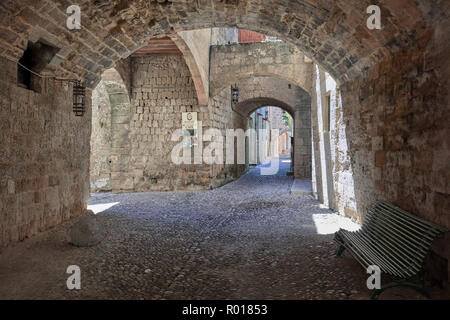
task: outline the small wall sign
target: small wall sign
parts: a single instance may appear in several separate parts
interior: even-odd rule
[[[185,130],[197,130],[197,112],[183,112],[182,115],[182,129]]]
[[[183,112],[182,115],[182,120],[183,140],[184,142],[186,147],[190,147],[197,146],[198,144],[197,130],[198,128],[197,116],[197,112]]]

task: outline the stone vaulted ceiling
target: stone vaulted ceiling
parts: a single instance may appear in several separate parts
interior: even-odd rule
[[[426,34],[428,16],[436,17],[431,6],[411,0],[386,0],[376,1],[383,11],[382,30],[368,30],[365,25],[367,17],[366,8],[374,1],[364,0],[301,0],[279,0],[275,1],[261,0],[244,1],[240,0],[112,0],[77,1],[82,13],[82,30],[72,31],[66,28],[66,9],[74,2],[63,0],[7,0],[0,3],[0,15],[3,25],[0,30],[0,55],[18,60],[31,37],[43,37],[61,49],[59,55],[62,61],[59,67],[59,74],[82,77],[88,86],[94,86],[103,70],[113,66],[116,61],[129,55],[146,44],[151,37],[170,35],[177,31],[210,27],[237,27],[275,36],[297,46],[339,80],[350,78],[402,47],[407,45]]]

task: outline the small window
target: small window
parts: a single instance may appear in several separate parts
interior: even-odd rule
[[[28,42],[27,48],[24,52],[18,64],[17,75],[17,85],[30,90],[40,91],[40,82],[41,78],[39,75],[49,64],[59,50],[59,48],[54,47],[46,43],[42,40],[38,40],[36,43]]]

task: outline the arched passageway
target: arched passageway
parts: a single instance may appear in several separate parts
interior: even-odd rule
[[[286,1],[283,6],[265,1],[233,3],[203,1],[192,3],[159,3],[143,1],[119,4],[115,2],[85,4],[81,6],[83,25],[82,30],[67,30],[65,8],[62,2],[50,2],[47,6],[25,1],[20,6],[9,3],[2,6],[2,11],[7,18],[3,20],[2,27],[9,36],[2,38],[2,55],[6,73],[5,81],[16,82],[16,63],[21,57],[29,41],[43,41],[58,49],[46,72],[65,77],[70,76],[85,80],[85,84],[92,88],[99,81],[101,72],[146,43],[150,37],[169,35],[175,32],[214,26],[236,26],[276,36],[301,50],[333,76],[340,84],[348,129],[359,211],[378,198],[389,200],[423,217],[448,226],[448,220],[444,213],[449,199],[442,178],[448,170],[441,159],[447,159],[448,148],[435,140],[446,136],[447,129],[437,119],[442,117],[440,110],[446,110],[447,92],[446,31],[447,16],[443,8],[441,16],[424,4],[419,5],[412,0],[405,0],[408,5],[399,7],[389,2],[380,4],[386,15],[381,31],[364,29],[367,18],[365,10],[370,1],[354,3],[350,1],[321,1],[313,5],[306,2]],[[66,204],[80,209],[87,200],[80,193],[79,200]],[[21,96],[17,89],[7,86],[5,96]],[[433,166],[426,165],[429,154],[433,154]],[[88,134],[75,140],[87,142]],[[19,176],[11,174],[12,180],[20,180]],[[60,213],[63,206],[55,205]]]
[[[91,96],[104,71],[114,65],[121,75],[129,94],[136,83],[126,58],[154,37],[172,36],[176,32],[214,27],[238,27],[275,36],[302,52],[337,81],[342,99],[342,120],[345,124],[354,182],[357,207],[352,214],[363,220],[365,209],[376,200],[387,200],[431,222],[450,228],[450,199],[448,185],[450,147],[447,142],[449,109],[449,21],[450,3],[441,1],[436,8],[430,1],[418,2],[414,0],[380,1],[382,16],[381,29],[368,30],[366,7],[371,4],[369,0],[318,1],[313,4],[308,1],[218,1],[210,0],[189,2],[153,1],[133,1],[85,2],[81,5],[82,29],[67,29],[67,3],[63,1],[25,1],[10,1],[0,4],[0,60],[4,73],[0,83],[2,151],[0,155],[1,183],[1,243],[6,245],[36,234],[69,219],[83,214],[89,198],[89,142],[91,134]],[[186,69],[186,84],[193,88],[190,103],[183,103],[184,108],[197,107],[199,111],[208,114],[209,125],[223,130],[236,120],[229,118],[231,104],[226,103],[225,113],[214,107],[229,99],[229,93],[213,95],[205,93],[202,97],[209,97],[208,106],[198,104],[198,93]],[[121,167],[130,163],[142,167],[135,174],[139,179],[124,175],[120,187],[139,185],[146,169],[142,162],[145,155],[130,156],[127,141],[132,137],[124,137],[111,166]],[[59,78],[78,80],[85,86],[85,113],[79,118],[73,111],[73,82],[67,83]],[[217,166],[202,175],[223,176],[223,182],[228,181],[226,166]],[[319,82],[312,80],[312,88],[304,88],[311,93],[312,104],[320,105],[314,96]],[[145,129],[138,124],[136,142],[144,146]],[[139,95],[129,97],[134,108],[137,100],[145,101],[142,89]],[[440,252],[448,259],[448,241],[441,246]],[[190,172],[184,182],[197,181],[194,173]],[[146,114],[142,112],[133,122],[142,122]],[[33,72],[25,72],[19,61],[24,62]],[[167,67],[170,62],[155,63],[156,68]],[[156,77],[157,84],[167,80],[166,76]],[[26,61],[30,54],[35,54],[36,61]],[[160,179],[147,170],[149,179]],[[163,139],[154,144],[165,146]],[[158,122],[155,131],[161,132]]]
[[[278,107],[288,112],[294,120],[294,141],[293,146],[294,150],[293,159],[294,178],[311,180],[311,106],[309,94],[297,86],[293,86],[290,94],[283,95],[283,91],[278,91],[278,95],[274,95],[279,98],[283,97],[284,102],[272,97],[259,97],[246,99],[237,103],[233,110],[247,117],[256,110],[261,107],[270,106]],[[292,100],[295,104],[291,105],[285,102],[287,100]],[[257,92],[250,90],[250,95],[257,95]],[[280,84],[277,80],[278,86],[283,86],[285,83]],[[268,94],[267,90],[265,93]]]
[[[246,139],[246,166],[253,165],[262,164],[270,161],[271,166],[275,165],[274,170],[274,174],[280,174],[280,170],[286,175],[294,175],[294,168],[293,159],[295,147],[293,139],[295,130],[294,125],[294,119],[286,109],[280,107],[276,104],[266,104],[261,98],[261,105],[257,105],[256,109],[252,108],[247,119],[247,129],[248,133]],[[286,165],[280,168],[279,164],[284,164],[289,162],[289,166]],[[284,159],[280,162],[280,157]]]
[[[33,5],[31,1],[25,1],[23,6],[8,4],[3,7],[4,12],[19,19],[4,20],[5,27],[22,24],[22,29],[16,29],[15,36],[5,40],[5,44],[11,56],[20,57],[20,50],[13,50],[14,44],[38,32],[33,26],[49,24],[40,32],[52,34],[57,31],[55,27],[64,35],[53,40],[60,46],[66,46],[72,41],[80,44],[61,57],[71,61],[78,61],[82,69],[75,71],[85,75],[88,80],[98,78],[102,68],[109,67],[120,58],[127,56],[146,43],[149,38],[171,34],[175,31],[189,30],[213,27],[234,26],[276,36],[295,45],[320,64],[337,79],[351,78],[365,67],[370,67],[402,46],[408,46],[415,39],[433,36],[427,34],[430,25],[439,24],[442,20],[433,20],[433,12],[428,14],[426,5],[421,6],[410,0],[406,2],[409,6],[398,7],[393,3],[385,2],[382,6],[389,18],[385,19],[382,32],[372,32],[355,27],[360,24],[365,25],[367,16],[365,10],[371,3],[367,0],[361,2],[343,1],[335,2],[321,1],[313,5],[305,1],[300,2],[288,0],[282,5],[272,2],[263,1],[236,3],[225,3],[218,1],[203,1],[191,3],[175,2],[149,2],[141,0],[132,3],[115,1],[104,3],[87,3],[81,7],[83,19],[83,30],[73,34],[63,28],[66,24],[65,4],[56,1],[49,4],[53,10],[42,4]],[[65,70],[71,72],[70,63]]]
[[[132,147],[129,142],[129,127],[131,115],[131,103],[128,89],[125,84],[122,77],[116,69],[112,68],[105,71],[102,75],[102,79],[93,91],[92,117],[90,178],[91,188],[91,192],[106,191],[110,191],[114,189],[126,189],[126,182],[121,178],[127,174],[124,166],[119,166],[116,164],[126,162]]]

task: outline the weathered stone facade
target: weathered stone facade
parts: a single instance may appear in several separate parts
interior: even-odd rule
[[[346,133],[346,127],[343,119],[342,104],[340,93],[336,86],[336,82],[316,65],[314,74],[315,80],[314,85],[315,93],[313,96],[312,112],[313,148],[313,192],[317,199],[329,207],[341,213],[353,218],[358,219],[356,212],[356,201],[354,193],[353,175],[347,142]]]
[[[450,151],[448,144],[449,129],[446,121],[449,117],[448,80],[440,77],[447,63],[437,64],[436,60],[439,51],[432,48],[438,44],[432,42],[433,30],[424,33],[419,41],[380,62],[367,72],[341,86],[341,92],[357,91],[358,95],[343,95],[344,116],[350,143],[350,152],[354,174],[356,195],[359,213],[377,198],[387,200],[434,223],[450,227],[450,199],[449,195]]]
[[[111,165],[110,161],[111,151],[111,106],[108,93],[106,89],[104,81],[102,80],[93,91],[92,98],[92,126],[90,147],[91,145],[90,164],[90,180],[91,192],[110,191],[112,190],[111,179]]]
[[[198,120],[203,122],[207,127],[209,119],[208,107],[198,105],[196,93],[189,70],[182,56],[159,56],[132,57],[132,85],[132,116],[129,136],[131,147],[130,161],[128,165],[128,171],[133,171],[133,191],[157,191],[204,188],[209,183],[210,167],[203,165],[175,165],[171,160],[171,150],[181,141],[171,141],[172,133],[177,129],[181,129],[181,113],[190,111],[198,113]]]
[[[351,164],[351,160],[349,151],[343,112],[342,99],[340,92],[336,87],[334,81],[330,81],[329,91],[331,108],[330,117],[330,150],[331,166],[333,177],[333,209],[357,220],[359,219],[357,212],[355,192],[353,178],[353,172]],[[327,75],[328,80],[331,78]]]
[[[291,82],[310,93],[312,83],[312,79],[311,75],[313,64],[298,50],[284,42],[266,42],[264,43],[252,43],[229,45],[215,45],[211,47],[210,95],[214,96],[225,87],[228,87],[241,79],[263,76],[272,77],[283,79]]]
[[[91,127],[91,117],[90,98],[86,102],[86,112],[83,117],[76,117],[72,110],[72,85],[62,82],[49,79],[40,79],[41,91],[37,92],[17,86],[17,64],[0,57],[2,76],[0,80],[0,230],[0,246],[26,238],[71,218],[80,216],[86,207],[89,196],[89,139]]]
[[[235,83],[240,89],[239,103],[232,108],[231,101],[230,88],[226,87],[217,95],[209,100],[208,105],[199,105],[190,71],[184,61],[192,57],[151,55],[131,57],[129,64],[122,62],[120,66],[123,76],[115,71],[106,71],[94,93],[94,108],[97,113],[101,104],[109,103],[112,115],[110,121],[112,125],[99,128],[98,115],[94,114],[92,139],[93,147],[100,147],[92,153],[91,169],[92,191],[101,191],[112,190],[116,192],[129,191],[162,191],[186,189],[202,189],[219,186],[236,178],[244,171],[245,166],[225,164],[179,166],[172,163],[171,151],[178,142],[170,141],[172,133],[181,128],[181,113],[187,111],[198,112],[198,120],[202,122],[204,132],[210,128],[218,129],[225,138],[226,129],[247,129],[246,118],[254,110],[262,106],[275,105],[282,107],[294,116],[302,117],[303,121],[297,121],[297,141],[294,160],[294,173],[297,178],[311,179],[310,102],[309,94],[301,88],[286,80],[270,77],[253,77],[239,80]],[[126,103],[126,85],[122,79],[131,76],[130,87],[132,98],[129,104]],[[304,82],[309,81],[309,76],[303,72]],[[106,94],[109,101],[98,100]],[[220,64],[220,61],[211,60],[212,65]],[[236,45],[240,53],[244,52],[240,45]],[[226,157],[226,147],[224,143],[224,161]],[[273,44],[267,44],[268,49],[273,49]],[[184,37],[190,39],[189,33],[185,33]],[[258,64],[258,60],[252,59],[252,63]],[[276,55],[277,50],[268,51]],[[204,148],[210,143],[205,141]]]
[[[363,217],[365,208],[377,199],[386,199],[428,220],[450,228],[449,155],[448,137],[450,62],[448,55],[450,43],[450,1],[440,1],[438,6],[432,1],[401,0],[379,1],[383,17],[381,30],[367,30],[366,25],[368,0],[350,1],[299,1],[295,0],[269,1],[143,1],[90,1],[82,3],[83,29],[76,31],[66,29],[66,9],[71,3],[64,1],[45,1],[24,0],[2,2],[0,8],[0,55],[14,62],[1,61],[7,76],[2,78],[2,103],[15,110],[19,106],[32,106],[27,121],[38,123],[34,115],[53,117],[46,122],[51,126],[40,129],[43,135],[16,136],[10,131],[20,123],[21,111],[9,111],[2,132],[6,136],[3,156],[11,154],[17,158],[2,161],[2,185],[15,192],[9,197],[2,187],[2,225],[5,242],[31,234],[35,228],[24,227],[18,232],[18,225],[29,226],[27,222],[16,224],[21,214],[31,222],[34,213],[18,209],[18,198],[24,196],[23,203],[31,203],[30,188],[15,187],[27,179],[36,168],[19,169],[22,162],[45,167],[30,176],[49,177],[49,182],[41,184],[35,190],[48,196],[43,226],[51,225],[71,215],[65,208],[79,208],[86,204],[88,180],[90,111],[82,118],[73,119],[70,107],[71,94],[56,87],[39,94],[20,90],[13,74],[29,40],[35,41],[40,38],[60,49],[52,63],[54,75],[79,78],[92,89],[97,84],[103,71],[145,44],[149,37],[168,35],[178,31],[216,26],[237,27],[276,36],[301,50],[337,80],[341,91],[343,113],[349,144],[359,216]],[[46,146],[32,151],[26,146],[35,139]],[[126,145],[119,161],[126,161]],[[39,152],[48,148],[42,159],[38,158]],[[6,182],[5,176],[12,177],[13,182]]]
[[[210,109],[211,117],[211,121],[210,128],[214,128],[219,129],[221,137],[226,137],[226,129],[246,128],[246,117],[242,115],[235,110],[232,109],[231,98],[231,88],[225,88],[220,93],[210,100],[208,108]],[[211,186],[213,187],[217,187],[233,180],[240,176],[245,170],[245,164],[231,165],[233,164],[212,164],[212,174],[213,178]],[[237,150],[237,139],[235,139],[234,150],[234,158],[236,164],[237,156],[236,158]],[[226,159],[226,141],[224,138],[224,162]]]

